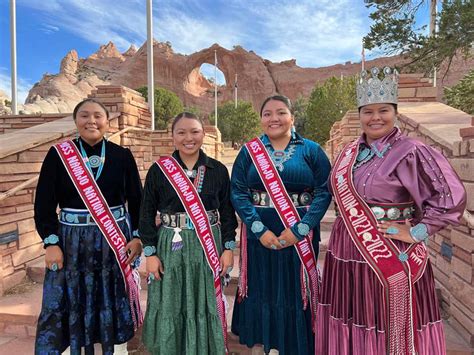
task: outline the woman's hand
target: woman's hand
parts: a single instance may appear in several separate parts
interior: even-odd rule
[[[48,269],[55,271],[59,270],[63,268],[63,253],[60,247],[56,245],[51,245],[46,248],[45,255],[45,264]],[[53,264],[57,265],[56,266],[56,270],[53,270]]]
[[[146,270],[148,277],[152,280],[161,280],[161,275],[159,274],[164,274],[164,268],[158,256],[154,255],[147,257],[146,258]]]
[[[409,221],[406,219],[404,224],[393,222],[384,221],[378,224],[378,231],[383,234],[384,237],[399,240],[411,244],[416,242],[411,236],[410,231],[411,225]]]
[[[125,263],[129,264],[133,262],[136,257],[137,257],[142,253],[142,249],[143,249],[141,240],[138,238],[133,238],[130,242],[129,241],[125,247],[125,251],[128,253],[128,257]]]
[[[282,247],[274,233],[269,230],[267,230],[260,238],[259,240],[262,245],[267,248],[274,250],[281,249],[281,247]]]
[[[220,265],[221,271],[220,276],[222,277],[224,276],[232,270],[234,262],[233,251],[231,250],[224,250],[220,258]]]
[[[289,227],[282,232],[278,238],[278,241],[282,248],[293,246],[295,244],[299,241],[293,233]]]

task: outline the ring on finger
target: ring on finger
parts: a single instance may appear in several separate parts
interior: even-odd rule
[[[387,234],[391,234],[392,235],[397,234],[399,233],[399,229],[393,226],[389,226],[391,227],[388,227],[386,232]]]
[[[279,240],[279,243],[283,246],[287,244],[287,241],[285,240]]]
[[[276,250],[277,249],[276,245],[272,244],[271,247],[271,249]]]
[[[58,264],[57,263],[53,263],[51,266],[51,270],[53,271],[57,271],[58,269]]]

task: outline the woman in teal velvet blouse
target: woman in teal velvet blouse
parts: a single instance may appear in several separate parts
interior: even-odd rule
[[[271,203],[268,195],[246,148],[242,148],[233,166],[231,182],[231,199],[235,209],[242,220],[242,238],[246,238],[246,250],[247,265],[242,272],[246,272],[246,276],[241,274],[241,281],[247,279],[246,285],[241,282],[234,308],[232,324],[232,332],[239,336],[240,343],[251,347],[257,344],[263,344],[266,354],[272,349],[277,349],[280,354],[310,354],[314,352],[314,335],[312,331],[311,316],[309,303],[305,310],[303,305],[300,278],[301,263],[293,245],[312,232],[314,250],[317,256],[320,237],[319,224],[327,209],[331,199],[326,184],[330,170],[330,164],[326,155],[317,143],[303,138],[295,132],[293,126],[294,120],[290,100],[284,96],[276,95],[266,99],[261,108],[261,123],[264,134],[260,137],[275,165],[282,180],[302,219],[291,228],[285,229]]]

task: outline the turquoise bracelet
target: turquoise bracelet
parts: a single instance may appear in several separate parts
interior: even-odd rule
[[[235,250],[236,248],[236,242],[233,240],[229,241],[226,241],[224,244],[224,249],[227,250]]]
[[[145,246],[143,250],[144,250],[144,253],[145,257],[151,256],[156,254],[156,250],[157,251],[155,246]]]
[[[43,240],[44,244],[47,245],[54,245],[58,244],[59,241],[59,237],[55,234],[50,234],[48,237]]]
[[[420,223],[410,228],[410,234],[413,239],[417,242],[421,242],[425,241],[428,237],[427,227],[424,223]]]

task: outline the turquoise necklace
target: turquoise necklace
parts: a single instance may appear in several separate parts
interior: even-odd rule
[[[102,140],[101,155],[100,157],[96,155],[92,155],[91,157],[88,157],[83,146],[82,141],[83,140],[79,139],[79,143],[82,157],[87,167],[93,176],[96,181],[98,180],[102,172],[105,161],[105,139]],[[95,175],[92,169],[98,169],[96,173]]]
[[[371,160],[375,155],[379,158],[383,158],[389,149],[391,149],[391,144],[387,143],[381,151],[377,148],[375,144],[372,144],[370,148],[366,147],[359,152],[357,157],[356,159],[356,163],[353,168],[354,170]]]
[[[202,191],[202,187],[204,178],[205,170],[206,172],[206,168],[204,165],[200,166],[199,166],[197,170],[192,170],[184,169],[186,174],[190,179],[193,178],[194,180],[194,185],[197,190],[198,194]]]
[[[388,149],[391,149],[391,144],[389,143],[388,142],[380,152],[374,143],[371,146],[372,149],[377,157],[382,158],[384,156]]]

